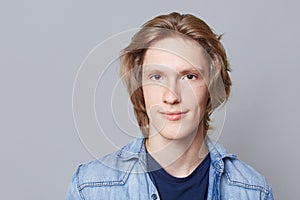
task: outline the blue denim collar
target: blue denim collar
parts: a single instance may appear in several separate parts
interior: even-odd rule
[[[146,138],[140,137],[133,140],[127,145],[122,148],[119,152],[117,156],[122,160],[124,161],[128,161],[134,159],[136,159],[140,161],[144,169],[146,169],[146,151],[144,143]],[[210,152],[211,159],[212,165],[215,169],[216,171],[223,172],[224,168],[224,164],[223,159],[230,158],[237,158],[237,156],[228,152],[227,151],[222,145],[215,141],[214,141],[208,137],[206,137],[205,141],[207,145]]]
[[[217,171],[222,173],[224,170],[224,162],[223,160],[227,158],[236,159],[237,157],[237,156],[228,152],[221,144],[216,141],[213,140],[208,137],[206,137],[206,140],[205,140],[209,150],[211,158],[211,164],[214,168]]]

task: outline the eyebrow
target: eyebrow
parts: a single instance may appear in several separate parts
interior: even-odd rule
[[[205,72],[205,70],[201,67],[189,67],[191,68],[183,69],[184,70],[177,72],[180,74],[197,73],[199,73],[203,75]],[[164,72],[160,66],[151,65],[147,65],[149,66],[144,68],[144,72],[148,73],[151,72]]]
[[[195,68],[185,69],[179,72],[181,74],[196,73],[204,74],[204,72],[205,72],[203,68],[199,68],[193,67]]]

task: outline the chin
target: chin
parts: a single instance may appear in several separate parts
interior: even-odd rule
[[[173,129],[163,128],[159,133],[159,135],[168,140],[181,140],[194,139],[194,138],[196,134],[195,130],[187,130]],[[181,131],[178,131],[179,130]]]

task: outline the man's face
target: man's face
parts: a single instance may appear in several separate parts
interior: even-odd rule
[[[177,37],[173,38],[169,38],[158,41],[147,50],[144,58],[143,67],[143,73],[142,86],[147,114],[149,118],[149,137],[158,136],[169,140],[182,139],[191,136],[195,136],[202,121],[205,112],[208,99],[207,79],[208,69],[210,62],[208,57],[204,49],[194,41],[184,39]]]

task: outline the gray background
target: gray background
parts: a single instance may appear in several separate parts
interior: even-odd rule
[[[135,28],[156,15],[173,11],[194,14],[208,22],[217,33],[225,33],[223,43],[228,53],[232,68],[233,92],[227,107],[226,121],[220,140],[232,152],[264,174],[272,185],[276,199],[297,199],[300,176],[297,172],[300,168],[299,143],[299,85],[298,81],[300,70],[298,66],[300,41],[299,5],[298,1],[264,1],[254,0],[246,2],[234,1],[187,1],[183,2],[151,1],[119,1],[112,0],[105,3],[98,1],[57,0],[49,1],[30,0],[26,1],[1,1],[0,6],[0,50],[1,60],[0,87],[1,95],[0,102],[1,138],[0,143],[1,179],[0,183],[1,199],[64,199],[66,191],[72,175],[79,164],[95,158],[80,141],[73,121],[72,104],[73,83],[78,69],[83,60],[96,45],[110,36],[125,30]],[[97,104],[107,97],[97,94]],[[106,118],[105,124],[110,124],[111,118]],[[105,146],[104,142],[99,141],[99,145]]]

